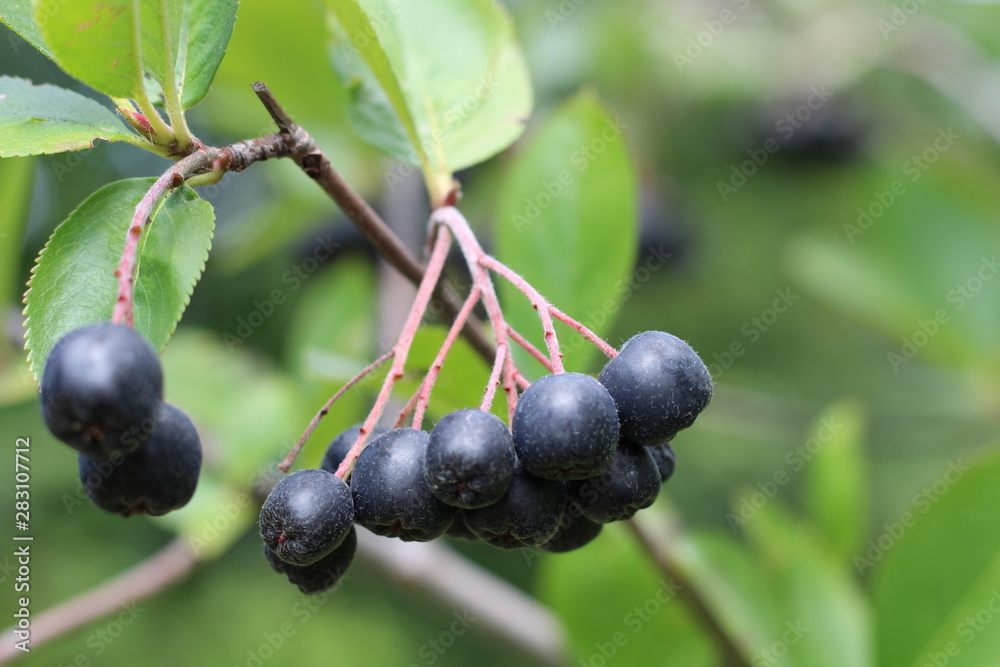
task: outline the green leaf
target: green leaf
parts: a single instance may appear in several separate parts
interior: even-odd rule
[[[811,526],[792,519],[778,498],[772,498],[746,526],[746,531],[758,553],[759,568],[769,577],[776,616],[771,629],[770,643],[758,647],[755,656],[762,656],[760,651],[770,649],[770,655],[787,654],[786,663],[803,667],[840,667],[844,665],[863,667],[873,665],[874,641],[868,603],[848,566],[837,558],[814,533]]]
[[[142,56],[144,69],[167,93],[178,98],[182,109],[190,108],[202,100],[207,93],[226,50],[235,23],[238,0],[158,0],[140,5],[141,12]]]
[[[59,338],[70,331],[86,324],[110,318],[117,296],[116,270],[124,247],[125,236],[136,206],[155,179],[142,178],[118,181],[105,186],[90,196],[56,229],[38,258],[25,299],[28,331],[27,345],[36,379],[40,378],[48,353]],[[135,328],[146,336],[157,349],[163,349],[187,305],[192,291],[203,270],[212,238],[214,219],[212,207],[187,186],[183,186],[164,199],[140,245],[135,294]]]
[[[805,462],[805,506],[814,523],[827,536],[827,542],[837,556],[848,562],[861,548],[868,531],[868,510],[870,502],[868,467],[863,448],[864,415],[861,404],[854,400],[846,399],[830,405],[810,431],[811,435],[798,457]]]
[[[239,0],[189,0],[183,22],[180,43],[182,49],[178,56],[178,71],[184,72],[179,81],[182,108],[187,109],[199,103],[206,95],[224,56],[235,24]]]
[[[428,409],[429,418],[437,419],[450,412],[479,406],[492,369],[461,335],[456,340],[447,357],[433,389]],[[421,382],[433,363],[446,337],[448,329],[444,326],[426,325],[417,331],[406,366],[408,375],[397,384],[399,400],[405,401],[417,391]],[[507,411],[503,387],[501,387],[496,390],[492,412],[507,422]]]
[[[564,622],[574,654],[573,665],[612,665],[616,667],[649,667],[653,665],[680,665],[703,666],[720,664],[714,643],[690,612],[677,587],[677,582],[657,571],[633,537],[625,533],[621,522],[605,525],[600,535],[583,549],[563,554],[538,554],[529,550],[521,551],[528,564],[540,568],[538,583],[539,596]]]
[[[21,241],[28,217],[28,211],[32,194],[35,171],[35,161],[31,159],[0,160],[0,202],[4,202],[0,209],[0,303],[7,304],[14,295],[14,286],[20,279],[20,258]]]
[[[508,14],[495,0],[476,2],[453,0],[430,3],[401,3],[396,0],[327,0],[327,5],[339,24],[333,27],[333,63],[351,94],[350,119],[356,130],[367,141],[397,160],[422,167],[435,204],[450,188],[452,172],[479,162],[508,147],[520,134],[532,107],[530,81]]]
[[[915,491],[910,502],[872,537],[855,561],[863,571],[873,568],[872,591],[879,637],[879,665],[923,667],[928,664],[950,664],[974,667],[995,665],[1000,648],[1000,532],[997,528],[997,508],[1000,504],[1000,453],[994,448],[987,457],[973,463],[956,458],[943,467],[937,476]]]
[[[66,72],[97,90],[112,97],[135,98],[144,90],[140,45],[141,32],[137,15],[138,5],[137,1],[111,0],[103,2],[73,2],[61,5],[57,11],[46,14],[45,3],[40,3],[36,9],[36,19],[56,61]]]
[[[44,38],[38,26],[34,10],[35,3],[30,0],[9,0],[0,5],[0,21],[5,24],[51,60],[56,60],[46,43]],[[39,18],[48,17],[53,11],[57,11],[62,7],[46,2],[44,9],[39,9]]]
[[[10,157],[64,152],[91,147],[98,138],[108,141],[124,141],[138,145],[145,143],[140,137],[126,129],[114,113],[95,101],[70,90],[51,85],[35,86],[25,79],[0,76],[0,157]]]
[[[623,301],[642,286],[639,273],[633,273],[637,240],[637,184],[622,125],[615,115],[591,94],[582,93],[563,105],[528,139],[502,184],[497,218],[496,255],[538,289],[553,304],[600,335],[608,332]],[[536,312],[527,306],[527,300],[502,279],[499,288],[508,317],[514,327],[541,347],[542,341]],[[594,349],[575,335],[563,338],[567,365],[572,370],[583,370]],[[645,279],[663,264],[663,258],[650,261]]]
[[[218,557],[255,522],[259,508],[259,499],[279,476],[276,467],[308,420],[309,404],[300,384],[284,371],[242,349],[231,349],[213,333],[183,330],[173,338],[163,357],[169,400],[188,412],[198,428],[206,454],[196,493],[187,506],[156,521],[185,537],[202,560]]]

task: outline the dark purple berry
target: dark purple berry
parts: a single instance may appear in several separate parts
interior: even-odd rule
[[[682,340],[666,332],[648,331],[636,335],[626,342],[620,353],[605,366],[599,377],[600,382],[608,389],[617,407],[622,437],[638,444],[650,446],[670,440],[681,430],[689,427],[712,398],[713,384],[708,369],[694,350]]]
[[[144,446],[127,455],[113,451],[108,459],[92,459],[81,454],[78,458],[79,476],[92,503],[101,510],[127,517],[133,514],[161,515],[184,506],[192,497],[196,488],[202,461],[202,453],[199,436],[191,421],[183,411],[169,404],[162,404],[157,416],[155,429]]]
[[[443,503],[435,497],[425,479],[423,469],[429,436],[426,432],[407,428],[390,430],[369,443],[358,457],[350,482],[356,512],[355,521],[372,532],[380,535],[399,538],[405,541],[428,541],[441,536],[452,522],[456,509]]]
[[[512,423],[516,453],[526,469],[534,475],[553,480],[583,479],[597,475],[605,470],[613,457],[619,438],[619,427],[615,403],[605,387],[592,377],[578,373],[564,373],[542,377],[530,385],[518,400]]]
[[[353,499],[350,489],[343,480],[324,470],[306,469],[293,473],[279,482],[271,492],[261,507],[258,525],[261,537],[282,561],[293,565],[304,566],[314,563],[330,553],[344,538],[354,519]]]
[[[435,496],[445,504],[468,509],[487,506],[502,498],[513,475],[515,459],[514,446],[510,432],[501,420],[493,414],[477,409],[468,409],[446,414],[435,426],[430,434],[424,469],[426,480]]]
[[[487,507],[463,511],[466,526],[481,540],[494,546],[505,549],[540,546],[552,538],[558,529],[567,500],[564,482],[544,479],[531,474],[518,461],[514,475],[504,496],[497,502]]]
[[[285,574],[289,582],[297,586],[303,594],[317,594],[330,588],[340,580],[352,562],[357,548],[357,537],[355,528],[351,526],[340,544],[328,554],[310,565],[299,566],[284,562],[267,544],[263,547],[266,560],[276,572]]]
[[[571,501],[568,504],[557,532],[551,539],[539,547],[540,550],[553,553],[563,553],[578,549],[595,539],[603,529],[603,524],[595,522],[584,516],[580,507],[576,503]]]
[[[44,421],[53,435],[90,458],[106,459],[114,452],[130,452],[142,447],[153,430],[163,394],[162,368],[157,353],[143,336],[130,328],[106,322],[76,329],[62,337],[52,349],[45,364],[41,384],[41,404]]]
[[[608,469],[600,475],[590,479],[573,481],[567,484],[567,490],[570,500],[578,504],[586,517],[598,523],[604,523],[631,518],[638,510],[649,506],[655,501],[660,489],[660,475],[652,456],[646,447],[622,440]]]
[[[672,475],[675,469],[676,461],[675,454],[669,441],[660,445],[649,447],[649,450],[655,462],[660,475],[661,483],[665,483]]]
[[[328,447],[322,460],[320,468],[331,473],[335,473],[357,439],[360,431],[361,424],[355,424],[345,430],[335,437]],[[389,430],[382,426],[375,426],[367,440],[372,440]]]

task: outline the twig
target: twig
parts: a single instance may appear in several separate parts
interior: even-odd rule
[[[639,521],[632,519],[625,523],[658,568],[669,578],[674,580],[679,586],[678,594],[686,601],[691,612],[711,636],[726,658],[726,664],[735,667],[752,667],[736,641],[721,625],[706,601],[677,564],[664,549],[658,548],[654,540],[641,525]]]
[[[420,386],[417,395],[412,425],[413,429],[420,429],[423,417],[428,405],[432,390],[445,360],[465,322],[471,314],[473,309],[480,299],[481,294],[478,288],[474,287],[470,293],[454,321],[439,351]]]
[[[322,407],[312,419],[299,440],[286,457],[278,466],[279,470],[287,473],[295,459],[308,439],[318,426],[323,417],[327,414],[334,403],[348,390],[392,357],[395,351],[390,350],[363,369],[340,388]]]
[[[31,646],[33,650],[47,641],[115,611],[126,605],[149,597],[184,578],[196,565],[197,557],[189,545],[182,539],[175,539],[158,552],[130,569],[90,590],[67,600],[35,617],[31,625]],[[7,629],[0,636],[0,664],[4,664],[24,654],[14,648],[13,629]]]
[[[398,380],[403,377],[405,364],[415,336],[439,278],[451,244],[451,233],[446,229],[439,232],[425,273],[419,285],[417,293],[399,338],[392,349],[394,354],[393,361],[380,391],[368,416],[360,428],[358,438],[336,471],[336,475],[346,480],[349,476],[368,436],[375,427],[391,395],[392,390]]]
[[[368,204],[339,174],[319,147],[310,139],[301,154],[293,158],[299,167],[322,188],[374,246],[385,260],[415,285],[419,284],[423,275],[423,268],[388,226]],[[253,87],[258,97],[282,132],[290,134],[299,129],[283,109],[263,82],[256,82]],[[491,363],[495,355],[494,347],[471,318],[463,328],[463,335],[486,362]],[[444,314],[453,322],[461,307],[462,301],[450,284],[443,280],[434,292],[434,296],[441,299]]]
[[[494,634],[509,646],[517,647],[544,664],[561,667],[567,665],[565,632],[558,617],[530,596],[451,550],[439,542],[405,542],[376,536],[362,530],[358,534],[359,554],[378,565],[403,588],[414,588],[435,598],[459,612],[464,611],[475,620],[474,625]]]

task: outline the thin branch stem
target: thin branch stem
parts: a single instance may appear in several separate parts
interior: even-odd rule
[[[551,373],[552,369],[551,361],[529,341],[513,328],[508,325],[508,335],[534,358],[538,361]]]
[[[491,278],[488,272],[482,265],[482,260],[486,255],[463,215],[455,207],[447,206],[435,210],[432,216],[432,222],[447,228],[454,234],[465,258],[473,281],[473,286],[481,291],[484,304],[497,346],[502,346],[508,351],[504,358],[504,384],[507,400],[509,417],[512,419],[518,396],[515,378],[517,371],[510,353],[507,338],[508,326],[505,319]],[[557,356],[552,362],[554,368],[561,368],[561,362],[556,362],[560,355],[557,342],[555,352]]]
[[[481,403],[479,409],[486,412],[490,411],[495,395],[496,389],[501,383],[501,373],[505,366],[509,353],[509,348],[505,343],[497,346],[497,354],[495,362],[485,389],[483,398]]]
[[[126,571],[92,589],[65,601],[33,618],[31,625],[31,646],[33,650],[50,640],[122,608],[158,593],[167,587],[185,578],[197,564],[198,558],[186,541],[178,538],[168,544],[158,552]],[[24,654],[14,648],[13,628],[0,633],[0,664],[4,664]]]
[[[393,348],[394,356],[392,365],[370,412],[360,429],[358,438],[336,472],[337,476],[347,480],[370,432],[374,429],[389,399],[396,382],[402,377],[406,361],[415,336],[441,273],[452,241],[451,233],[446,229],[441,229],[438,234],[426,270],[418,288],[417,294],[399,337]]]
[[[412,427],[419,430],[435,383],[445,360],[459,334],[481,296],[481,292],[478,288],[474,287],[456,317],[439,351],[418,390]]]
[[[737,641],[720,623],[716,616],[698,590],[687,577],[680,566],[672,560],[671,556],[665,550],[658,547],[653,538],[642,526],[639,521],[634,519],[624,522],[634,535],[644,550],[664,574],[678,584],[678,593],[686,602],[690,610],[721,650],[726,659],[726,664],[735,667],[752,667]]]
[[[587,327],[554,306],[550,304],[549,309],[554,317],[566,324],[579,333],[587,340],[593,344],[607,356],[612,359],[616,357],[618,353],[616,349]]]
[[[551,305],[540,293],[518,274],[502,263],[490,256],[483,254],[478,260],[479,265],[497,273],[513,284],[516,288],[527,296],[539,315],[544,333],[545,340],[552,366],[552,373],[564,373],[562,354],[552,320]]]
[[[356,384],[387,361],[393,357],[394,351],[390,350],[371,363],[341,387],[323,406],[313,418],[296,444],[282,462],[278,465],[278,469],[287,473],[306,442],[318,426],[320,422],[329,412],[333,404],[345,393]]]
[[[424,269],[388,226],[368,204],[335,170],[327,157],[312,139],[302,145],[303,151],[294,158],[299,167],[323,189],[344,213],[369,240],[384,259],[415,285],[420,284]],[[258,81],[253,87],[258,97],[282,132],[291,133],[299,129],[277,101],[264,83]],[[495,354],[494,348],[475,321],[470,318],[463,329],[463,335],[486,362],[491,363]],[[446,281],[442,281],[434,290],[434,296],[441,299],[443,314],[452,321],[463,303],[454,288]]]
[[[123,323],[131,328],[134,323],[134,290],[140,238],[145,227],[152,222],[153,209],[166,193],[182,184],[189,176],[209,170],[214,162],[215,155],[207,151],[200,151],[180,160],[155,181],[136,207],[129,227],[121,260],[115,274],[118,279],[119,287],[117,299],[112,317],[113,323]]]

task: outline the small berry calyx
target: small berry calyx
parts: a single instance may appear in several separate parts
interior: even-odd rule
[[[617,407],[622,437],[641,445],[653,446],[670,440],[680,431],[692,425],[698,415],[708,404],[712,396],[713,384],[708,369],[694,350],[681,339],[668,333],[657,331],[647,331],[636,335],[627,341],[618,355],[607,363],[599,376],[600,382],[607,388]]]
[[[454,507],[472,509],[492,504],[502,497],[513,476],[515,461],[514,443],[510,433],[502,421],[493,414],[477,409],[467,409],[447,414],[438,422],[430,433],[425,459],[424,472],[426,481],[434,495],[443,502]]]
[[[155,428],[144,446],[126,455],[119,452],[112,452],[109,459],[93,459],[82,454],[78,458],[78,468],[80,479],[91,502],[101,510],[127,517],[136,514],[159,516],[186,505],[195,492],[202,463],[202,451],[198,433],[190,419],[181,409],[169,404],[162,404],[157,416]]]
[[[591,376],[579,373],[562,373],[542,377],[527,387],[517,403],[512,422],[516,453],[526,470],[537,476],[552,480],[569,480],[589,478],[602,473],[610,464],[619,440],[619,425],[615,402],[605,387]]]
[[[153,429],[163,398],[163,374],[158,354],[141,334],[125,326],[104,322],[75,329],[58,340],[47,358],[41,381],[41,404],[44,421],[53,435],[89,458],[107,460],[113,452],[134,452],[147,441]]]
[[[291,565],[304,566],[317,562],[339,545],[351,527],[354,519],[354,505],[350,489],[343,480],[324,470],[304,469],[291,474],[276,485],[262,505],[258,524],[261,537],[266,545],[283,561]]]

